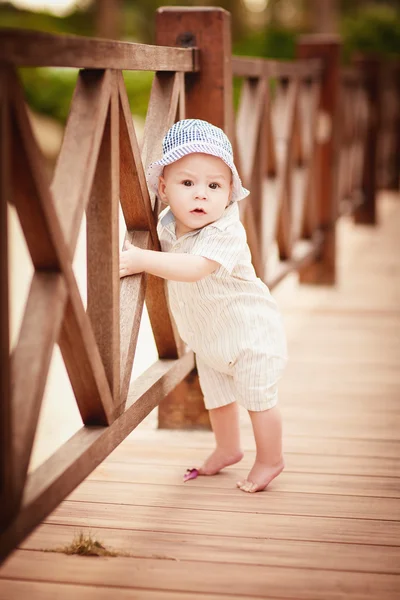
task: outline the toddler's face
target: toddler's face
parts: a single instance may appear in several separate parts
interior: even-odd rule
[[[194,230],[199,229],[219,219],[222,215],[230,200],[232,183],[232,174],[230,169],[221,158],[201,153],[192,153],[164,168],[163,176],[159,178],[159,191],[160,199],[169,205],[176,221],[176,233],[177,237]]]

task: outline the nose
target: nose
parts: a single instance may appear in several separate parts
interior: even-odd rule
[[[206,186],[201,185],[197,185],[199,186],[196,186],[195,195],[195,199],[203,200],[207,200],[207,195]]]

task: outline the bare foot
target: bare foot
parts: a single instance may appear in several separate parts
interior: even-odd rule
[[[278,476],[283,470],[285,465],[283,459],[278,464],[272,465],[262,463],[256,460],[246,480],[237,482],[237,487],[241,489],[242,491],[252,493],[264,490],[274,478]]]
[[[199,470],[199,475],[214,475],[224,468],[228,466],[236,463],[240,461],[243,457],[243,453],[240,449],[236,451],[227,451],[223,449],[216,448],[210,456],[206,460],[202,466]]]

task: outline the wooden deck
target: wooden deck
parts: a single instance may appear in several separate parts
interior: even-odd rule
[[[281,404],[285,425],[286,470],[265,493],[247,495],[235,489],[235,480],[245,474],[253,459],[253,444],[248,417],[243,413],[244,461],[219,475],[182,484],[184,469],[198,464],[212,446],[212,433],[156,431],[152,414],[19,548],[0,569],[0,599],[61,600],[73,598],[167,600],[255,598],[393,600],[400,595],[400,197],[385,193],[379,204],[380,225],[375,228],[356,225],[344,218],[339,225],[339,262],[338,285],[334,288],[297,287],[294,279],[284,282],[276,294],[285,315],[291,358],[281,389]],[[107,546],[132,555],[112,558],[88,558],[42,552],[68,543],[81,531],[90,531]]]

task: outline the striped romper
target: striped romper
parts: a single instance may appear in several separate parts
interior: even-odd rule
[[[215,271],[197,282],[167,282],[170,309],[181,337],[195,353],[200,383],[207,409],[213,409],[237,401],[250,411],[262,411],[273,407],[278,400],[277,384],[283,372],[286,361],[286,343],[283,325],[276,303],[267,287],[256,275],[251,262],[251,255],[247,244],[245,230],[239,218],[238,203],[234,202],[227,207],[221,218],[203,228],[189,232],[177,239],[175,233],[175,218],[168,207],[160,215],[157,229],[160,240],[162,251],[192,254],[205,257],[221,264]]]

